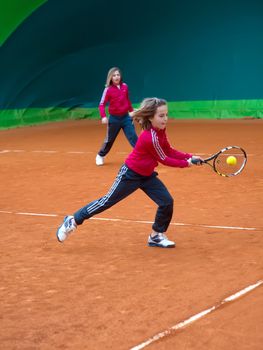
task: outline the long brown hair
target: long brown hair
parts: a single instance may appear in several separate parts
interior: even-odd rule
[[[112,78],[115,72],[118,71],[120,74],[121,79],[120,81],[122,84],[122,74],[121,70],[117,67],[113,67],[110,69],[109,70],[107,75],[106,84],[105,86],[108,87],[111,85],[112,85]]]
[[[141,125],[142,129],[150,129],[151,125],[151,123],[150,118],[154,118],[153,117],[156,112],[158,107],[165,105],[167,105],[167,101],[163,99],[155,98],[157,97],[154,97],[150,98],[145,98],[141,103],[140,108],[134,111],[132,115],[133,120],[136,120]]]

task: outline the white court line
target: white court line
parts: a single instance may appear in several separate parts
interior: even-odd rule
[[[26,151],[28,150],[0,150],[0,154],[11,153],[21,153],[25,152],[30,153],[50,153],[50,154],[55,153],[59,153],[76,154],[94,154],[97,152],[93,151],[66,151],[62,152],[57,150],[32,150]],[[199,152],[193,152],[201,156],[208,156],[211,154]],[[126,152],[122,151],[123,152],[118,151],[117,154],[127,154],[130,152]],[[254,156],[254,154],[247,154],[247,156]]]
[[[10,152],[17,153],[23,153],[27,151],[23,150],[1,150],[0,153],[12,153]]]
[[[170,225],[179,226],[195,226],[209,228],[225,229],[240,230],[247,230],[252,231],[257,230],[257,228],[245,227],[224,226],[212,225],[193,224],[185,223],[175,223],[171,222]],[[125,222],[130,222],[148,224],[153,224],[153,221],[135,220],[112,218],[105,218],[97,217],[99,218],[92,217],[88,220],[96,220],[107,221],[111,221],[118,222],[116,221]]]
[[[66,151],[50,150],[28,150],[30,151],[24,150],[0,150],[0,154],[15,153],[36,153],[53,154],[61,153],[70,154],[94,154],[97,152],[87,151]]]
[[[33,213],[21,212],[17,212],[13,214],[19,215],[34,216],[39,216],[52,217],[56,217],[59,215],[53,214],[37,213]]]
[[[209,225],[196,224],[195,226],[198,226],[208,228],[225,229],[242,230],[248,230],[250,231],[257,230],[257,228],[242,227],[226,226]],[[187,225],[186,223],[185,225]]]
[[[50,154],[54,153],[58,153],[58,151],[52,150],[33,150],[28,152],[37,153],[49,153],[47,154],[51,153]]]
[[[226,298],[222,300],[217,304],[193,316],[192,316],[185,320],[169,328],[168,329],[157,334],[140,344],[131,348],[130,350],[140,350],[144,348],[154,342],[160,339],[170,335],[174,333],[176,331],[183,328],[188,325],[194,322],[210,313],[220,308],[225,304],[231,302],[232,302],[237,299],[263,284],[263,280],[260,280],[256,282],[256,283],[249,286]]]
[[[200,227],[209,228],[222,229],[235,230],[239,230],[252,231],[259,230],[262,228],[248,227],[241,227],[229,226],[211,225],[199,224],[179,223],[171,222],[170,225],[177,226],[183,226]],[[126,222],[144,224],[153,224],[153,221],[135,220],[128,219],[112,218],[95,217],[91,217],[89,220],[105,221],[118,222]],[[40,216],[53,217],[57,217],[61,215],[56,214],[41,213],[21,212],[14,212],[10,211],[0,210],[0,215],[1,213],[6,214],[22,215],[31,216]]]

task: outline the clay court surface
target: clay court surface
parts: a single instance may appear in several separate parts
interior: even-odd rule
[[[95,165],[95,156],[105,136],[105,126],[98,121],[83,120],[62,122],[38,126],[0,131],[0,160],[1,176],[0,189],[1,247],[0,310],[0,349],[11,350],[56,349],[127,350],[140,345],[154,336],[207,309],[219,304],[226,298],[263,279],[263,176],[263,120],[236,120],[190,121],[170,120],[167,132],[171,143],[179,150],[200,154],[205,157],[228,145],[240,145],[248,152],[248,163],[243,173],[231,179],[217,176],[208,166],[180,169],[158,166],[159,177],[167,186],[175,200],[174,214],[167,236],[178,244],[175,249],[147,248],[147,239],[157,206],[140,190],[107,211],[87,221],[63,244],[57,242],[55,232],[65,215],[73,213],[85,204],[106,194],[126,156],[132,150],[121,132],[102,168]],[[233,301],[225,304],[194,322],[151,343],[145,349],[208,350],[261,350],[263,342],[263,284]]]

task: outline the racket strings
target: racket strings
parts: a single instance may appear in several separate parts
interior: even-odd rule
[[[214,167],[216,171],[223,175],[228,176],[234,175],[238,173],[242,170],[245,165],[246,161],[246,156],[243,151],[244,150],[238,149],[229,149],[231,150],[226,150],[218,155],[214,161]],[[235,162],[229,162],[228,160],[230,156],[234,157]]]

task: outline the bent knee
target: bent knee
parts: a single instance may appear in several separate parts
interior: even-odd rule
[[[167,197],[163,204],[163,206],[173,208],[174,203],[174,199],[170,196],[171,197]]]

